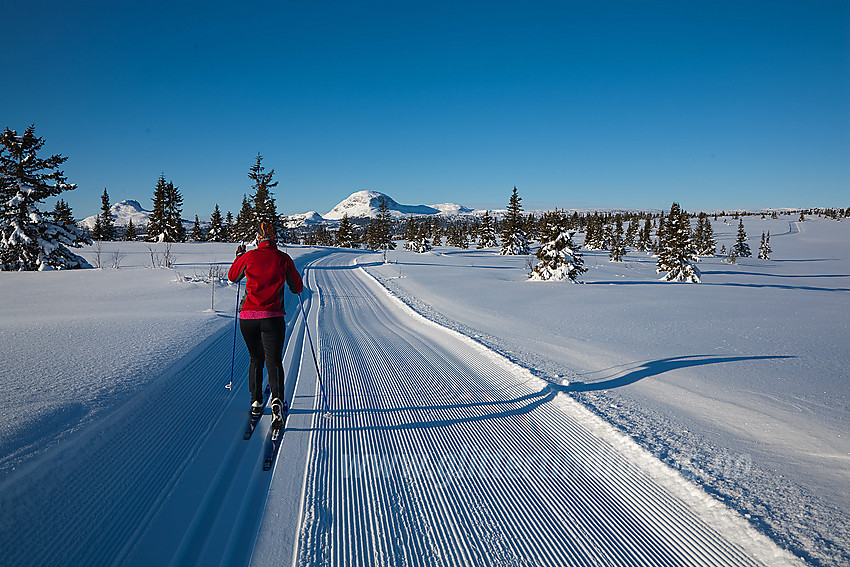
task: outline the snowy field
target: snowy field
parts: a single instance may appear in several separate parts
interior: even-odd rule
[[[584,252],[584,285],[526,281],[526,258],[493,256],[492,251],[437,249],[428,255],[394,251],[389,265],[369,265],[368,271],[422,314],[473,337],[590,406],[674,468],[750,518],[753,524],[814,563],[847,564],[850,560],[850,405],[850,223],[810,219],[804,223],[745,217],[745,225],[754,255],[731,265],[718,258],[702,259],[702,284],[672,284],[658,281],[654,257],[631,251],[622,264],[610,263],[606,251]],[[738,221],[712,223],[718,247],[734,245]],[[770,261],[755,259],[761,231],[770,231],[773,253]]]
[[[356,442],[353,432],[364,431],[388,444],[396,441],[373,424],[353,422],[342,429],[308,405],[317,401],[315,376],[303,375],[284,443],[275,475],[257,474],[250,455],[263,439],[241,442],[246,356],[238,337],[234,391],[224,389],[230,374],[235,286],[209,281],[209,271],[230,266],[233,244],[174,244],[172,269],[152,268],[151,248],[143,243],[104,243],[100,260],[109,265],[118,249],[119,269],[0,274],[0,390],[0,491],[4,513],[0,523],[0,545],[9,564],[159,563],[208,564],[209,557],[247,564],[256,540],[255,565],[278,561],[278,531],[283,527],[301,565],[321,561],[344,565],[338,548],[375,545],[368,533],[340,534],[343,524],[354,526],[364,502],[349,502],[344,523],[329,526],[320,488],[335,474],[321,458],[322,443]],[[644,447],[670,470],[727,505],[757,530],[814,566],[850,563],[848,381],[850,334],[850,224],[814,219],[802,223],[746,217],[752,249],[762,231],[771,230],[772,260],[742,259],[734,266],[715,258],[702,261],[702,285],[659,283],[651,256],[632,252],[622,264],[609,263],[605,252],[585,252],[585,285],[527,282],[526,257],[502,257],[491,251],[438,248],[428,254],[392,251],[387,265],[374,253],[345,252],[392,293],[421,314],[481,343],[550,385],[551,401],[522,421],[519,409],[501,417],[544,429],[563,422],[558,409],[574,397]],[[390,344],[368,339],[374,327],[333,335],[338,324],[354,325],[360,318],[335,314],[334,285],[357,289],[342,280],[307,279],[314,291],[325,280],[325,290],[307,298],[333,408],[350,410],[363,401],[343,394],[361,390],[370,396],[387,385],[349,382],[333,366],[358,367],[351,359],[329,366],[331,355],[364,340],[379,359]],[[463,493],[420,493],[412,512],[439,522],[444,516],[464,519],[426,538],[455,538],[436,548],[476,557],[489,543],[501,545],[507,563],[511,552],[548,553],[537,535],[517,549],[488,531],[492,541],[474,537],[477,516],[451,512]],[[388,390],[370,402],[374,415],[393,417],[392,407],[416,408],[416,392]],[[414,453],[444,438],[446,416],[400,437]],[[292,333],[285,360],[289,396],[305,363],[293,352],[309,348],[301,331]],[[534,394],[521,384],[504,393],[478,386],[464,386],[465,397],[486,390],[494,405]],[[377,509],[393,492],[388,482],[353,493]],[[293,246],[289,250],[301,270],[332,251]],[[380,515],[371,528],[387,537],[375,553],[393,551],[390,535],[395,525]],[[736,224],[714,223],[718,246],[734,242]],[[291,328],[303,328],[296,299],[286,305]],[[106,530],[119,500],[134,511]],[[87,544],[75,557],[43,550],[69,547],[71,541]],[[215,534],[232,522],[243,530],[219,543]],[[428,565],[425,555],[390,554],[397,559]],[[185,439],[173,430],[184,423],[197,430]],[[427,506],[428,498],[449,502],[437,511]],[[247,479],[257,480],[245,494],[235,489]],[[441,392],[422,392],[438,408]],[[533,438],[506,435],[516,443],[533,443]],[[694,526],[718,526],[699,515]],[[91,262],[96,252],[91,247],[82,253]],[[469,409],[453,402],[451,412]]]

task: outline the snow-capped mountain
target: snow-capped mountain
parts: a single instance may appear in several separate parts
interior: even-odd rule
[[[110,209],[113,219],[114,226],[126,227],[132,219],[134,227],[141,228],[147,224],[151,211],[143,209],[139,202],[135,200],[123,200],[112,205]],[[81,220],[78,224],[91,230],[94,228],[97,215],[92,215]]]
[[[457,204],[449,203],[438,205],[406,205],[400,204],[387,195],[376,191],[365,190],[356,192],[341,202],[322,217],[326,220],[340,220],[347,213],[350,218],[367,217],[377,217],[381,201],[385,201],[391,216],[395,218],[413,215],[418,216],[423,215],[458,214],[471,213],[472,210]]]

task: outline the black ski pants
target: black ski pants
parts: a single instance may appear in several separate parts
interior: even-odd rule
[[[240,319],[240,329],[250,355],[249,384],[252,400],[263,402],[263,371],[264,365],[267,370],[272,399],[277,398],[283,399],[284,370],[282,364],[282,360],[285,332],[285,319],[281,317],[258,319]]]

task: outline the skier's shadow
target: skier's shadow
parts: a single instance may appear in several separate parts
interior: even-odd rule
[[[593,382],[574,382],[564,385],[549,383],[552,389],[562,392],[580,392],[605,390],[617,388],[633,384],[645,378],[678,369],[697,366],[729,362],[737,362],[749,360],[784,359],[797,357],[785,355],[761,356],[722,356],[700,355],[687,355],[644,362],[639,366],[628,371],[624,374]]]

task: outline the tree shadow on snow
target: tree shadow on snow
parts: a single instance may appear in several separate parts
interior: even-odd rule
[[[699,355],[687,355],[644,362],[636,368],[629,370],[625,374],[594,382],[573,382],[567,385],[560,385],[552,384],[548,386],[560,392],[580,392],[605,390],[617,388],[633,384],[648,377],[683,368],[730,362],[737,362],[751,360],[784,359],[797,357],[784,355],[764,356],[721,356]]]

